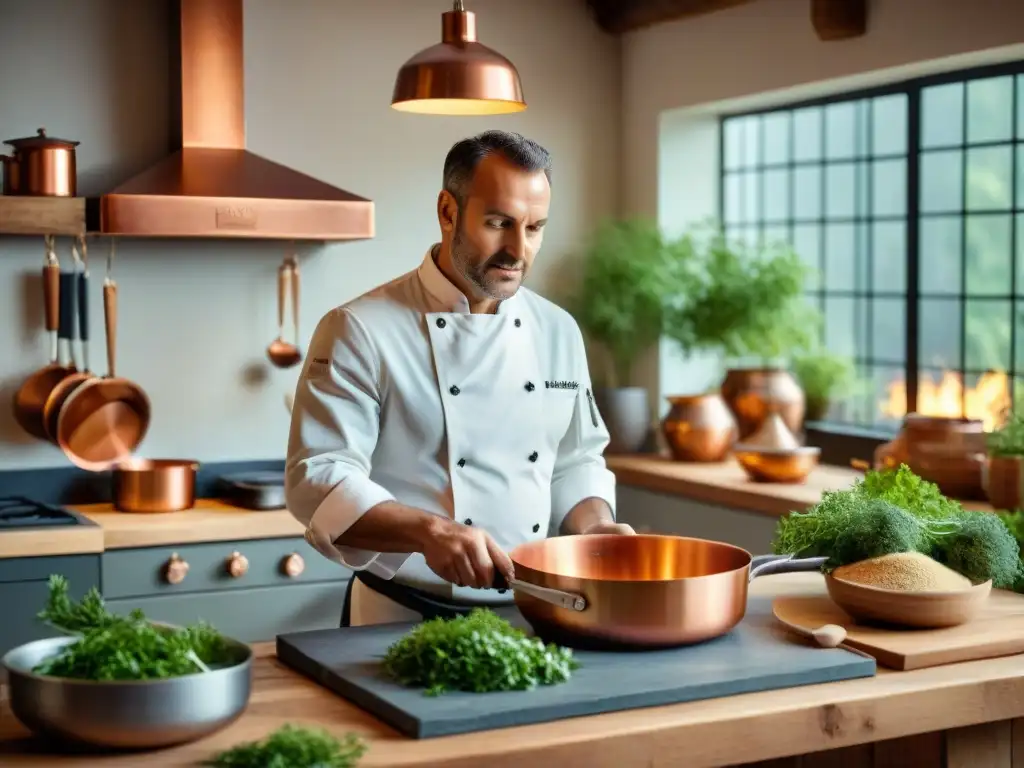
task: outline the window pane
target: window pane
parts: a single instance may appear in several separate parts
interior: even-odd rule
[[[962,220],[960,216],[924,217],[919,221],[919,259],[920,291],[926,294],[960,294],[962,290]]]
[[[1016,155],[1016,208],[1024,208],[1024,150],[1021,145],[1017,145],[1015,153]]]
[[[1002,76],[971,81],[967,85],[967,95],[968,143],[975,143],[1010,140],[1013,134],[1013,76]]]
[[[823,113],[821,107],[812,107],[798,110],[793,113],[794,139],[794,159],[798,161],[810,161],[822,159],[822,127]]]
[[[967,192],[966,205],[968,210],[1006,210],[1012,206],[1012,176],[1013,170],[1012,147],[989,147],[967,150]]]
[[[871,186],[872,200],[872,213],[877,216],[887,216],[904,215],[906,211],[906,162],[902,160],[886,160],[872,163],[872,182]]]
[[[724,210],[723,214],[725,222],[729,224],[737,223],[742,221],[742,200],[740,183],[741,177],[735,173],[730,173],[725,176],[723,181],[724,189]]]
[[[761,215],[761,175],[755,172],[742,173],[743,201],[743,221],[749,224],[760,221]]]
[[[826,144],[826,158],[831,159],[844,159],[851,158],[855,155],[856,121],[856,112],[857,102],[844,102],[826,106],[825,128]]]
[[[853,224],[830,224],[826,226],[825,255],[825,289],[835,291],[848,291],[853,289],[855,284],[855,232]]]
[[[961,304],[958,299],[921,299],[919,310],[919,347],[918,362],[919,366],[945,369],[960,366]]]
[[[801,166],[794,169],[794,219],[799,220],[816,220],[821,218],[822,172],[821,166]]]
[[[887,366],[876,366],[868,371],[867,381],[873,385],[867,403],[867,421],[878,426],[897,428],[906,414],[907,398],[906,394],[905,373],[903,367]]]
[[[871,151],[873,155],[901,154],[907,152],[907,97],[901,93],[896,95],[876,98],[872,103],[872,144]]]
[[[824,313],[825,339],[825,344],[830,352],[842,356],[853,357],[857,356],[856,332],[857,322],[855,300],[847,297],[826,296]]]
[[[854,165],[850,163],[842,163],[826,167],[826,217],[831,218],[852,218],[855,214],[855,186]]]
[[[872,225],[872,239],[871,243],[872,259],[872,289],[876,292],[906,292],[907,251],[906,246],[906,224],[902,221],[876,222]]]
[[[944,212],[961,210],[963,190],[962,155],[960,151],[924,152],[920,159],[920,207],[923,212]]]
[[[1011,304],[1009,300],[967,300],[965,312],[965,336],[966,346],[965,367],[971,370],[982,371],[991,369],[1006,371],[1010,366],[1010,344]]]
[[[731,118],[723,121],[723,157],[725,169],[734,169],[740,167],[742,160],[743,134],[744,122],[742,118]]]
[[[762,164],[760,147],[761,147],[761,116],[751,116],[744,119],[745,123],[743,149],[743,165],[748,169]]]
[[[1024,371],[1024,301],[1016,301],[1015,323],[1016,331],[1014,342],[1015,342],[1015,368],[1016,372],[1020,372]],[[1024,396],[1024,389],[1018,389],[1015,394]],[[1024,404],[1024,400],[1018,399],[1018,404]]]
[[[787,111],[766,115],[763,119],[764,145],[764,164],[771,164],[788,163],[790,159],[790,113]]]
[[[1024,75],[1017,75],[1017,96],[1016,100],[1017,108],[1017,138],[1024,138]]]
[[[764,171],[764,212],[763,216],[764,220],[774,222],[785,221],[790,218],[789,169],[776,169]]]
[[[951,146],[963,143],[963,96],[964,88],[962,82],[923,88],[921,95],[921,146],[926,147]]]
[[[976,215],[967,217],[965,230],[967,293],[971,295],[1008,295],[1011,282],[1011,217],[1002,215]]]
[[[820,238],[820,228],[815,225],[798,225],[794,227],[792,243],[794,249],[804,262],[813,270],[811,274],[807,276],[806,286],[807,290],[817,290],[821,285]]]
[[[1015,292],[1024,294],[1024,214],[1016,216],[1016,222],[1015,226],[1016,232],[1016,259],[1017,267]],[[1024,371],[1024,364],[1020,367]]]
[[[875,361],[897,363],[902,363],[905,359],[906,317],[906,301],[899,299],[888,299],[882,298],[873,300],[871,307],[872,323],[872,341],[871,358]]]
[[[789,228],[785,225],[766,225],[763,232],[763,241],[766,245],[777,244],[781,244],[788,245],[790,241],[789,234]]]

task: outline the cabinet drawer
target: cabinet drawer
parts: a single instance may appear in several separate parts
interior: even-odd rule
[[[104,554],[102,560],[103,595],[107,599],[152,595],[204,592],[218,590],[243,590],[247,588],[333,581],[348,581],[351,571],[325,558],[299,537],[196,544],[174,547],[157,547],[110,551]],[[173,585],[167,581],[167,565],[175,554],[189,566],[182,582]],[[241,576],[233,577],[228,569],[229,560],[235,551],[248,560],[248,570]],[[293,577],[283,570],[286,559],[297,553],[305,566],[302,573]]]
[[[227,636],[249,643],[273,640],[278,634],[319,629],[335,628],[339,626],[346,588],[345,581],[312,584],[299,584],[237,591],[233,590],[195,594],[111,600],[106,602],[110,611],[123,615],[138,607],[151,619],[184,626],[204,619]]]

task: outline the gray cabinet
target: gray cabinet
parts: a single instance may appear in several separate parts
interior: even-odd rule
[[[74,599],[80,599],[91,587],[100,587],[100,555],[76,555],[72,556],[34,557],[0,559],[0,655],[19,645],[56,634],[54,630],[38,620],[36,616],[45,606],[49,594],[48,581],[51,574],[62,574],[68,579],[70,592]]]

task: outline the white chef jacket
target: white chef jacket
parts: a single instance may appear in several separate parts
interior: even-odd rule
[[[493,604],[510,602],[512,593],[455,586],[435,575],[421,554],[380,553],[334,544],[359,517],[379,503],[392,500],[486,530],[506,552],[525,542],[556,535],[567,513],[589,496],[604,499],[615,512],[615,481],[602,456],[610,438],[596,408],[580,329],[569,313],[525,287],[499,305],[496,314],[470,314],[467,298],[436,268],[431,248],[418,268],[324,315],[313,334],[294,397],[286,471],[287,506],[306,527],[306,540],[328,559],[459,602]]]

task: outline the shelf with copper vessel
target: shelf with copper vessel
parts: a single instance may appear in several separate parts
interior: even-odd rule
[[[43,235],[76,236],[83,235],[86,231],[86,199],[82,197],[30,196],[20,195],[0,195],[0,235]]]

